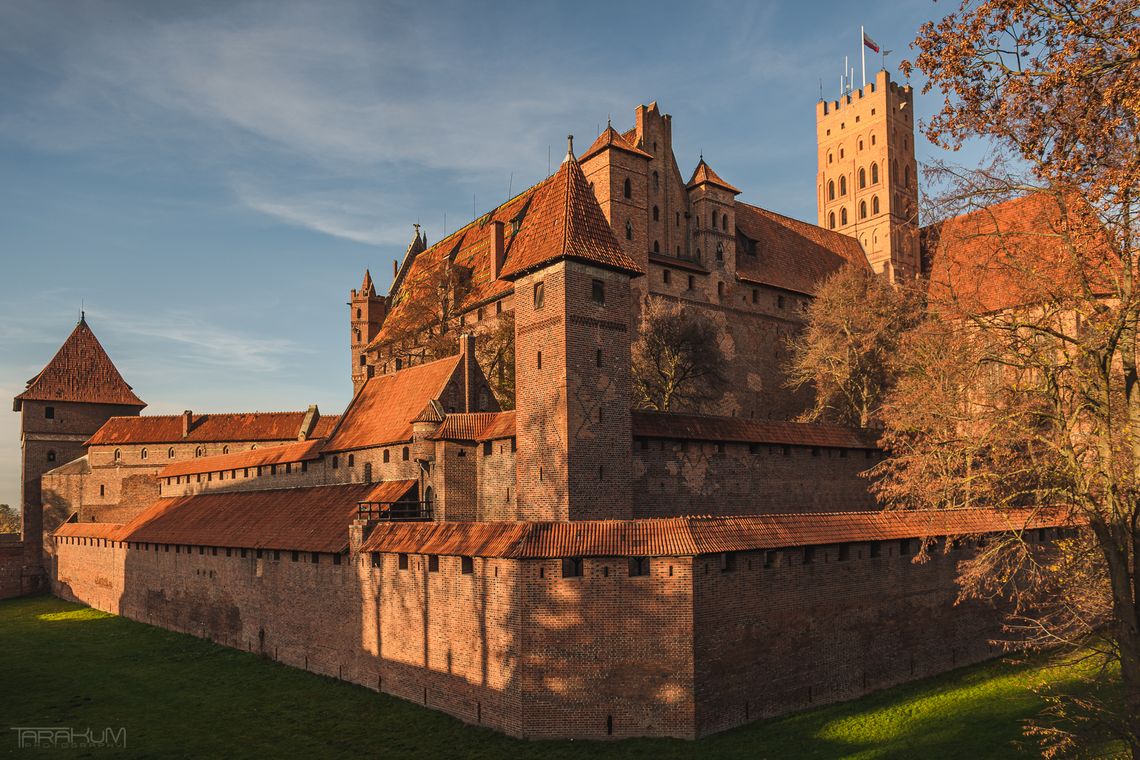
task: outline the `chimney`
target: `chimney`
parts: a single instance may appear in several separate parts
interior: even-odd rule
[[[498,279],[505,260],[504,222],[497,220],[491,221],[490,238],[490,252],[492,269],[494,278]]]
[[[192,425],[192,410],[184,410],[181,416],[182,418],[182,438],[188,438]]]
[[[316,404],[309,406],[301,425],[297,440],[302,441],[308,440],[312,434],[320,418],[320,412]]]
[[[464,412],[475,412],[475,374],[478,370],[475,352],[475,335],[471,333],[463,333],[460,337],[460,351],[462,358],[464,377]]]

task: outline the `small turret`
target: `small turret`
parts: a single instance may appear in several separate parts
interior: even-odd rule
[[[350,345],[352,366],[351,373],[355,392],[375,371],[367,362],[367,346],[378,333],[386,315],[388,303],[386,298],[377,295],[370,271],[366,269],[360,289],[350,291]]]

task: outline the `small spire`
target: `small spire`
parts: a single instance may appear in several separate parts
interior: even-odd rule
[[[417,221],[417,223],[413,223],[413,227],[415,228],[415,238],[420,238],[420,225]]]
[[[568,147],[566,156],[562,163],[570,162],[575,160],[573,149],[573,134],[567,136],[568,143]]]

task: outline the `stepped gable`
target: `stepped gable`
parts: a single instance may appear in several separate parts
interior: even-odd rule
[[[506,412],[490,412],[460,413],[447,415],[439,429],[431,436],[431,440],[453,440],[482,441],[514,436],[514,411]]]
[[[466,273],[465,293],[458,307],[462,312],[478,304],[496,300],[512,292],[512,284],[495,276],[491,259],[490,234],[492,221],[504,224],[504,241],[508,255],[514,244],[515,223],[522,225],[525,221],[532,197],[549,179],[529,188],[503,204],[448,235],[430,247],[420,250],[405,261],[390,291],[392,304],[380,330],[364,350],[370,350],[382,345],[391,338],[396,327],[416,318],[416,300],[434,295],[436,278],[432,274],[448,261]]]
[[[316,439],[281,445],[172,462],[162,469],[158,474],[158,478],[163,478],[290,463],[297,463],[319,459],[324,441]]]
[[[722,179],[705,161],[702,155],[686,187],[693,188],[703,184],[711,184],[736,194],[742,193],[739,189]]]
[[[795,292],[813,295],[823,280],[848,264],[869,269],[869,263],[858,241],[854,238],[738,201],[735,205],[735,220],[737,239],[737,278],[743,282],[772,286]]]
[[[112,417],[86,442],[87,446],[152,443],[262,441],[293,441],[298,439],[307,411],[291,412],[263,412],[208,414],[191,414],[188,435],[183,436],[183,415],[153,415],[133,417]],[[311,435],[311,439],[327,437],[339,419],[339,415],[327,415],[319,419]]]
[[[576,557],[684,556],[829,544],[970,535],[1072,525],[1068,513],[1047,513],[1036,510],[953,509],[949,510],[770,514],[734,517],[693,517],[549,522],[381,523],[363,545],[362,551],[435,554],[530,559]]]
[[[992,205],[924,228],[920,233],[929,272],[928,293],[933,304],[974,313],[994,311],[1041,301],[1063,303],[1073,298],[1075,285],[1089,273],[1074,265],[1064,235],[1080,236],[1080,217],[1072,210],[1068,219],[1057,199],[1048,193],[1038,192]],[[1090,285],[1102,295],[1113,293],[1112,275],[1106,262],[1101,282]],[[1085,243],[1094,248],[1100,241]]]
[[[19,411],[23,400],[54,401],[142,407],[147,405],[133,393],[131,386],[127,384],[86,322],[82,317],[79,322],[51,360],[35,377],[28,381],[26,389],[14,398],[14,411]]]
[[[569,151],[557,173],[537,192],[527,217],[508,252],[501,276],[507,279],[512,279],[559,259],[571,259],[627,273],[633,276],[645,273],[623,250],[604,215],[577,160]]]
[[[607,124],[607,128],[598,137],[584,153],[578,158],[579,162],[584,162],[595,155],[607,149],[614,149],[649,159],[654,156],[637,147],[614,129],[611,124]]]
[[[868,431],[833,424],[754,420],[741,418],[636,410],[631,412],[633,436],[723,442],[739,442],[836,448],[877,449],[875,435]]]
[[[362,387],[342,416],[340,422],[323,447],[325,453],[411,441],[413,434],[412,422],[433,399],[438,399],[449,381],[457,371],[461,371],[462,354],[458,354],[432,362],[407,368],[393,374],[371,377]]]
[[[56,536],[93,536],[92,531],[98,532],[98,537],[117,541],[338,553],[347,550],[349,526],[357,515],[360,502],[392,502],[400,499],[417,486],[416,480],[399,480],[370,484],[333,485],[253,491],[202,493],[184,497],[159,499],[130,522],[116,527],[95,523],[66,523],[56,530]]]

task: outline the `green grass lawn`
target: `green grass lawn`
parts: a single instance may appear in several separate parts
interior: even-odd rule
[[[754,724],[695,742],[643,739],[614,742],[524,742],[465,724],[442,714],[380,693],[286,667],[246,653],[43,596],[0,602],[0,731],[0,753],[21,757],[51,757],[51,751],[18,749],[12,726],[126,727],[127,749],[56,751],[60,757],[373,757],[430,757],[633,758],[964,758],[970,760],[1035,756],[1034,745],[1021,736],[1021,724],[1041,707],[1026,685],[1046,678],[1056,682],[1074,679],[1072,671],[994,662],[877,693],[860,700]]]

